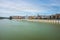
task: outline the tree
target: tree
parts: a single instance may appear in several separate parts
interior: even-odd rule
[[[10,21],[12,18],[12,16],[10,16]]]

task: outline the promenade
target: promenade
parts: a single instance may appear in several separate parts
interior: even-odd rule
[[[33,19],[27,19],[27,21],[39,22],[43,22],[50,23],[56,24],[60,24],[60,20],[49,20],[45,19],[47,20],[41,19],[35,19],[37,20]]]

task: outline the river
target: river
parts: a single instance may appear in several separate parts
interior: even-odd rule
[[[4,19],[1,20],[0,18],[0,40],[60,40],[60,25],[59,24],[55,24],[40,22],[42,23],[38,22],[34,22],[23,20],[19,20],[19,19],[17,20],[13,19],[14,20]]]

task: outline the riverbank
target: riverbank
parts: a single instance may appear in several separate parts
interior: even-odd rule
[[[56,24],[60,24],[60,20],[56,20],[44,19],[18,19],[20,20],[16,19],[18,21],[26,21],[37,22],[42,22],[49,23]],[[14,19],[13,18],[13,20],[14,20]]]
[[[33,19],[27,19],[27,21],[39,22],[43,22],[50,23],[56,24],[60,24],[60,20],[50,20],[38,19],[39,20]]]

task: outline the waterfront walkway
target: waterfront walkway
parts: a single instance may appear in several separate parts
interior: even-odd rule
[[[40,20],[31,19],[33,20],[27,19],[27,21],[31,21],[40,22],[44,22],[56,24],[60,24],[60,20],[49,20],[39,19]]]

